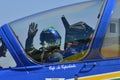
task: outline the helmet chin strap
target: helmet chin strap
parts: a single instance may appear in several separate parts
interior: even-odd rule
[[[42,42],[45,44],[43,45],[42,46],[42,47],[47,48],[48,47],[48,43],[46,41]]]

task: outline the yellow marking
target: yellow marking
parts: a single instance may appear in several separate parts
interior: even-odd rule
[[[116,77],[112,78],[104,79],[105,80],[120,80],[120,77]]]
[[[113,72],[111,73],[102,74],[98,75],[88,76],[79,78],[78,80],[108,80],[113,79],[119,77],[120,77],[120,72]]]
[[[89,50],[86,50],[80,53],[78,53],[69,57],[63,59],[61,62],[67,62],[78,61],[84,58],[85,56],[86,58],[87,53],[88,55]]]

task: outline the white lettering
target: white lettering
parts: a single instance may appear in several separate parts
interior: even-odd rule
[[[74,64],[67,64],[69,65],[65,65],[53,66],[49,66],[49,70],[51,70],[51,71],[63,69],[64,70],[74,68],[77,66]]]
[[[49,70],[54,71],[55,69],[55,67],[54,66],[51,66],[50,65]]]

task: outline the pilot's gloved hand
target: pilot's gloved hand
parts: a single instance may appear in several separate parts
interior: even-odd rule
[[[38,30],[37,26],[38,26],[36,23],[32,22],[29,26],[28,34],[28,38],[33,39],[36,34]]]

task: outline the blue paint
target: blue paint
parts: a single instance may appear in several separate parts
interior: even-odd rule
[[[45,80],[45,78],[64,78],[66,79],[73,78],[76,76],[81,77],[93,75],[99,74],[112,72],[120,70],[120,60],[118,59],[105,60],[101,57],[100,52],[100,48],[101,48],[104,37],[105,36],[109,21],[110,21],[112,11],[114,8],[114,7],[116,0],[107,0],[107,3],[105,7],[100,21],[98,27],[93,43],[91,47],[91,51],[88,56],[87,56],[85,60],[78,62],[65,63],[57,64],[38,64],[31,61],[28,58],[25,54],[25,52],[19,42],[16,38],[14,34],[12,32],[9,26],[9,25],[6,24],[1,27],[0,28],[0,35],[5,43],[11,54],[15,60],[17,64],[18,65],[14,68],[0,69],[0,72],[1,80],[9,80],[7,79],[16,80]],[[94,55],[98,55],[94,57],[93,60],[89,61],[88,59],[89,59]],[[97,49],[96,52],[97,53],[94,53],[93,49]]]

